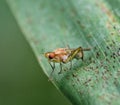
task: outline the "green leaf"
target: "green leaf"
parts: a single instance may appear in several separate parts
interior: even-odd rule
[[[52,51],[57,48],[64,47],[68,45],[72,48],[76,48],[80,46],[84,48],[91,48],[91,50],[84,53],[84,61],[80,60],[73,60],[73,66],[72,70],[69,70],[71,64],[63,64],[62,74],[57,74],[60,70],[59,64],[56,64],[55,71],[52,76],[52,81],[55,86],[75,105],[120,105],[120,24],[119,26],[120,18],[120,0],[98,0],[100,1],[94,0],[34,0],[7,0],[8,3],[21,29],[32,48],[45,74],[49,77],[52,70],[46,58],[41,53],[45,52]]]

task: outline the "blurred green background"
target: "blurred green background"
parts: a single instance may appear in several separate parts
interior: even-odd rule
[[[11,12],[5,0],[0,0],[0,105],[71,105],[65,97],[59,93],[55,87],[49,82],[48,83],[48,79],[44,74],[36,60],[31,48],[30,47],[24,37]]]

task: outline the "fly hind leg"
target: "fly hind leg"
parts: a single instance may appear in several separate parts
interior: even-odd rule
[[[70,62],[70,68],[69,68],[71,71],[72,67],[72,59]]]

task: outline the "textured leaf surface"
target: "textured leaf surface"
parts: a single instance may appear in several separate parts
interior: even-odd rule
[[[62,93],[69,98],[71,102],[75,105],[120,105],[120,24],[119,26],[120,18],[120,0],[87,0],[34,0],[7,0],[10,7],[19,24],[21,29],[32,48],[43,70],[48,77],[52,70],[48,62],[45,58],[41,53],[53,50],[57,48],[64,47],[68,44],[72,48],[76,48],[80,46],[84,48],[91,48],[91,51],[85,52],[84,57],[84,61],[78,60],[73,60],[73,66],[72,70],[69,70],[70,64],[64,64],[62,74],[58,74],[59,70],[60,72],[59,64],[56,65],[55,71],[53,74],[53,82],[56,87],[61,90]]]

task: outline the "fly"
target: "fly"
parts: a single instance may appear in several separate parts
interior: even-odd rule
[[[72,66],[72,60],[74,59],[78,59],[76,60],[82,59],[83,61],[84,57],[84,51],[88,51],[91,49],[89,48],[84,48],[80,47],[71,49],[70,47],[65,47],[67,48],[60,48],[56,49],[52,52],[47,52],[44,54],[46,58],[47,58],[50,65],[52,69],[52,71],[50,75],[50,78],[53,73],[55,69],[55,63],[60,63],[60,70],[58,74],[61,74],[62,70],[62,63],[65,63],[63,64],[70,62],[71,67],[70,68],[71,70]]]

